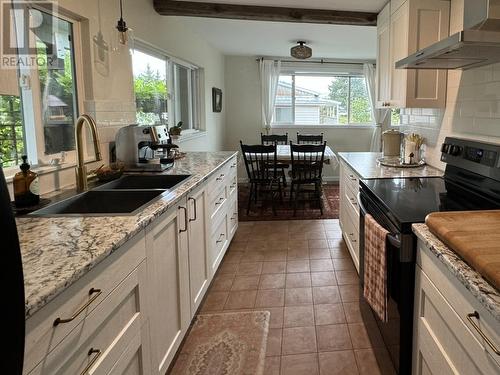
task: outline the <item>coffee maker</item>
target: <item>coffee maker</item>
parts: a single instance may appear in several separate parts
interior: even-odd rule
[[[138,171],[161,172],[173,166],[174,162],[174,157],[171,151],[179,147],[173,144],[168,132],[167,126],[163,125],[149,126],[142,126],[134,124],[119,129],[115,138],[116,156],[117,162],[123,165],[125,171]]]

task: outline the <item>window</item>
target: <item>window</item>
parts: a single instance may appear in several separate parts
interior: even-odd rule
[[[274,124],[293,125],[359,125],[372,124],[372,116],[370,104],[364,77],[360,75],[293,74],[282,74],[279,80],[273,122]]]
[[[75,36],[79,31],[76,21],[57,15],[50,14],[46,11],[26,6],[22,12],[15,13],[15,17],[23,17],[27,14],[36,21],[37,27],[24,26],[24,30],[17,30],[17,36],[24,36],[30,42],[23,46],[18,44],[19,56],[19,65],[0,68],[1,80],[9,82],[8,89],[0,89],[0,161],[7,167],[18,165],[23,154],[27,154],[31,164],[37,164],[47,162],[57,153],[75,150],[74,123],[78,115],[79,106],[76,73],[76,53],[74,45]],[[22,64],[23,58],[32,59],[36,64]],[[20,26],[25,22],[18,22]],[[18,84],[23,81],[22,87]]]
[[[164,124],[170,127],[182,123],[182,130],[193,130],[200,129],[199,116],[198,118],[200,97],[199,86],[199,69],[188,64],[173,59],[159,52],[153,51],[145,47],[141,49],[135,49],[133,56],[133,67],[137,122],[142,125],[149,125]]]

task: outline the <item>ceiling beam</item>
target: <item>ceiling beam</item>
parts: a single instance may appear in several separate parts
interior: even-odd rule
[[[308,9],[264,6],[258,6],[227,4],[203,2],[168,0],[154,0],[154,8],[160,15],[169,16],[183,16],[217,18],[283,22],[309,23],[324,24],[346,25],[367,26],[376,26],[377,18],[377,14],[368,12],[343,11],[316,9]]]

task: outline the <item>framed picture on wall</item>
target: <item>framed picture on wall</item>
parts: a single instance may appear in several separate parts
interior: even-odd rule
[[[222,112],[222,90],[214,87],[212,90],[213,112]]]

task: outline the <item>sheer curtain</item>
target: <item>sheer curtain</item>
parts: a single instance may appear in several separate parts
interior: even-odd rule
[[[373,118],[376,125],[372,138],[370,147],[370,151],[375,152],[381,152],[381,137],[382,133],[386,130],[387,124],[386,119],[391,109],[376,109],[376,72],[374,64],[365,63],[363,66],[363,71],[367,87],[367,89],[370,101]]]
[[[262,110],[263,121],[267,134],[269,132],[274,111],[277,91],[280,72],[281,70],[281,62],[279,61],[261,59],[259,63],[261,86]]]

